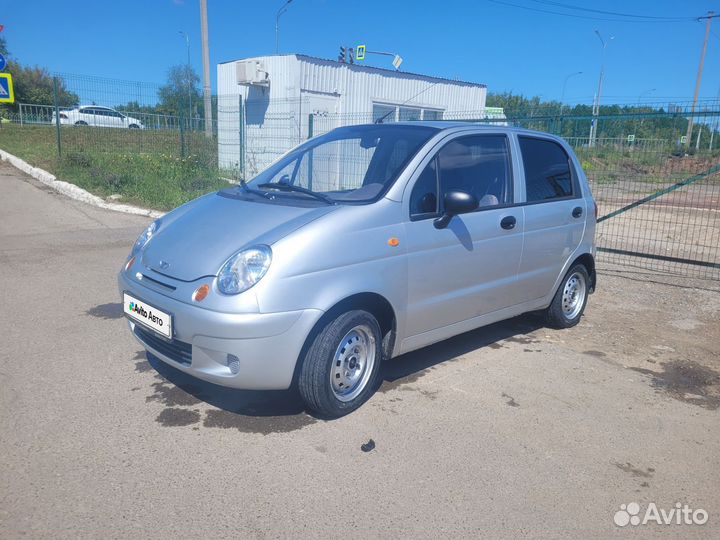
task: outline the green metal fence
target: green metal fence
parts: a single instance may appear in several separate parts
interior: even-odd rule
[[[206,137],[200,99],[186,99],[186,89],[65,74],[57,77],[54,103],[20,104],[1,112],[12,124],[0,124],[0,148],[16,152],[100,195],[119,197],[127,201],[168,209],[208,191],[226,186],[228,181],[249,178],[297,144],[339,126],[373,122],[373,115],[365,112],[337,114],[317,113],[303,99],[271,100],[263,93],[247,99],[237,95],[214,97],[212,135]],[[602,107],[600,116],[592,116],[590,107],[559,108],[551,107],[504,111],[506,118],[486,118],[483,111],[444,112],[442,119],[522,127],[561,135],[575,148],[599,205],[598,244],[602,263],[709,279],[720,279],[720,172],[720,102],[701,103],[692,117],[694,126],[691,140],[684,140],[691,104],[613,105]],[[114,114],[94,123],[76,112],[79,105],[111,109]],[[596,138],[589,138],[593,122],[597,124]]]

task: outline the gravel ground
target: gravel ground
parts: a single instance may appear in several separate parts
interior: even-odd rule
[[[536,315],[527,315],[465,334],[399,358],[385,365],[383,385],[365,406],[345,418],[327,422],[306,414],[293,392],[256,393],[231,391],[189,379],[175,370],[147,358],[125,328],[114,277],[147,219],[94,208],[44,189],[10,167],[0,163],[0,274],[4,298],[0,319],[4,339],[0,351],[0,538],[289,538],[429,538],[482,537],[545,538],[707,538],[720,536],[720,327],[718,282],[663,276],[638,269],[601,265],[598,288],[579,327],[564,331],[547,330]],[[612,517],[635,501],[644,513],[651,503],[670,511],[677,502],[708,513],[705,525],[615,525]]]

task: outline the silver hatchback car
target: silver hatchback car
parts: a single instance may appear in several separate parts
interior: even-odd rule
[[[150,354],[182,371],[212,383],[240,389],[286,389],[295,384],[309,409],[326,417],[339,417],[359,407],[375,391],[381,361],[525,312],[544,310],[549,326],[567,328],[577,324],[595,287],[594,238],[597,208],[578,160],[564,140],[541,132],[460,123],[416,122],[342,127],[308,141],[289,152],[252,180],[202,197],[180,207],[152,223],[140,236],[117,280],[131,331]]]

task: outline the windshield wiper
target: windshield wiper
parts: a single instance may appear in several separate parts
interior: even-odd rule
[[[327,196],[302,187],[290,184],[269,183],[258,184],[258,187],[268,189],[274,189],[280,191],[302,193],[313,197],[330,205],[335,205],[336,203],[334,200]]]
[[[250,187],[244,179],[240,179],[240,183],[243,190],[248,193],[252,193],[263,197],[268,199],[272,199],[272,195],[266,192],[261,191]]]

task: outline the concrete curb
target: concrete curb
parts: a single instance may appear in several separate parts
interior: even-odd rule
[[[165,213],[159,211],[142,208],[130,205],[108,202],[98,196],[94,195],[75,185],[58,179],[50,173],[40,168],[34,167],[23,160],[1,149],[0,150],[0,159],[8,162],[15,167],[54,190],[70,198],[101,208],[124,213],[145,216],[155,218],[161,217]]]

